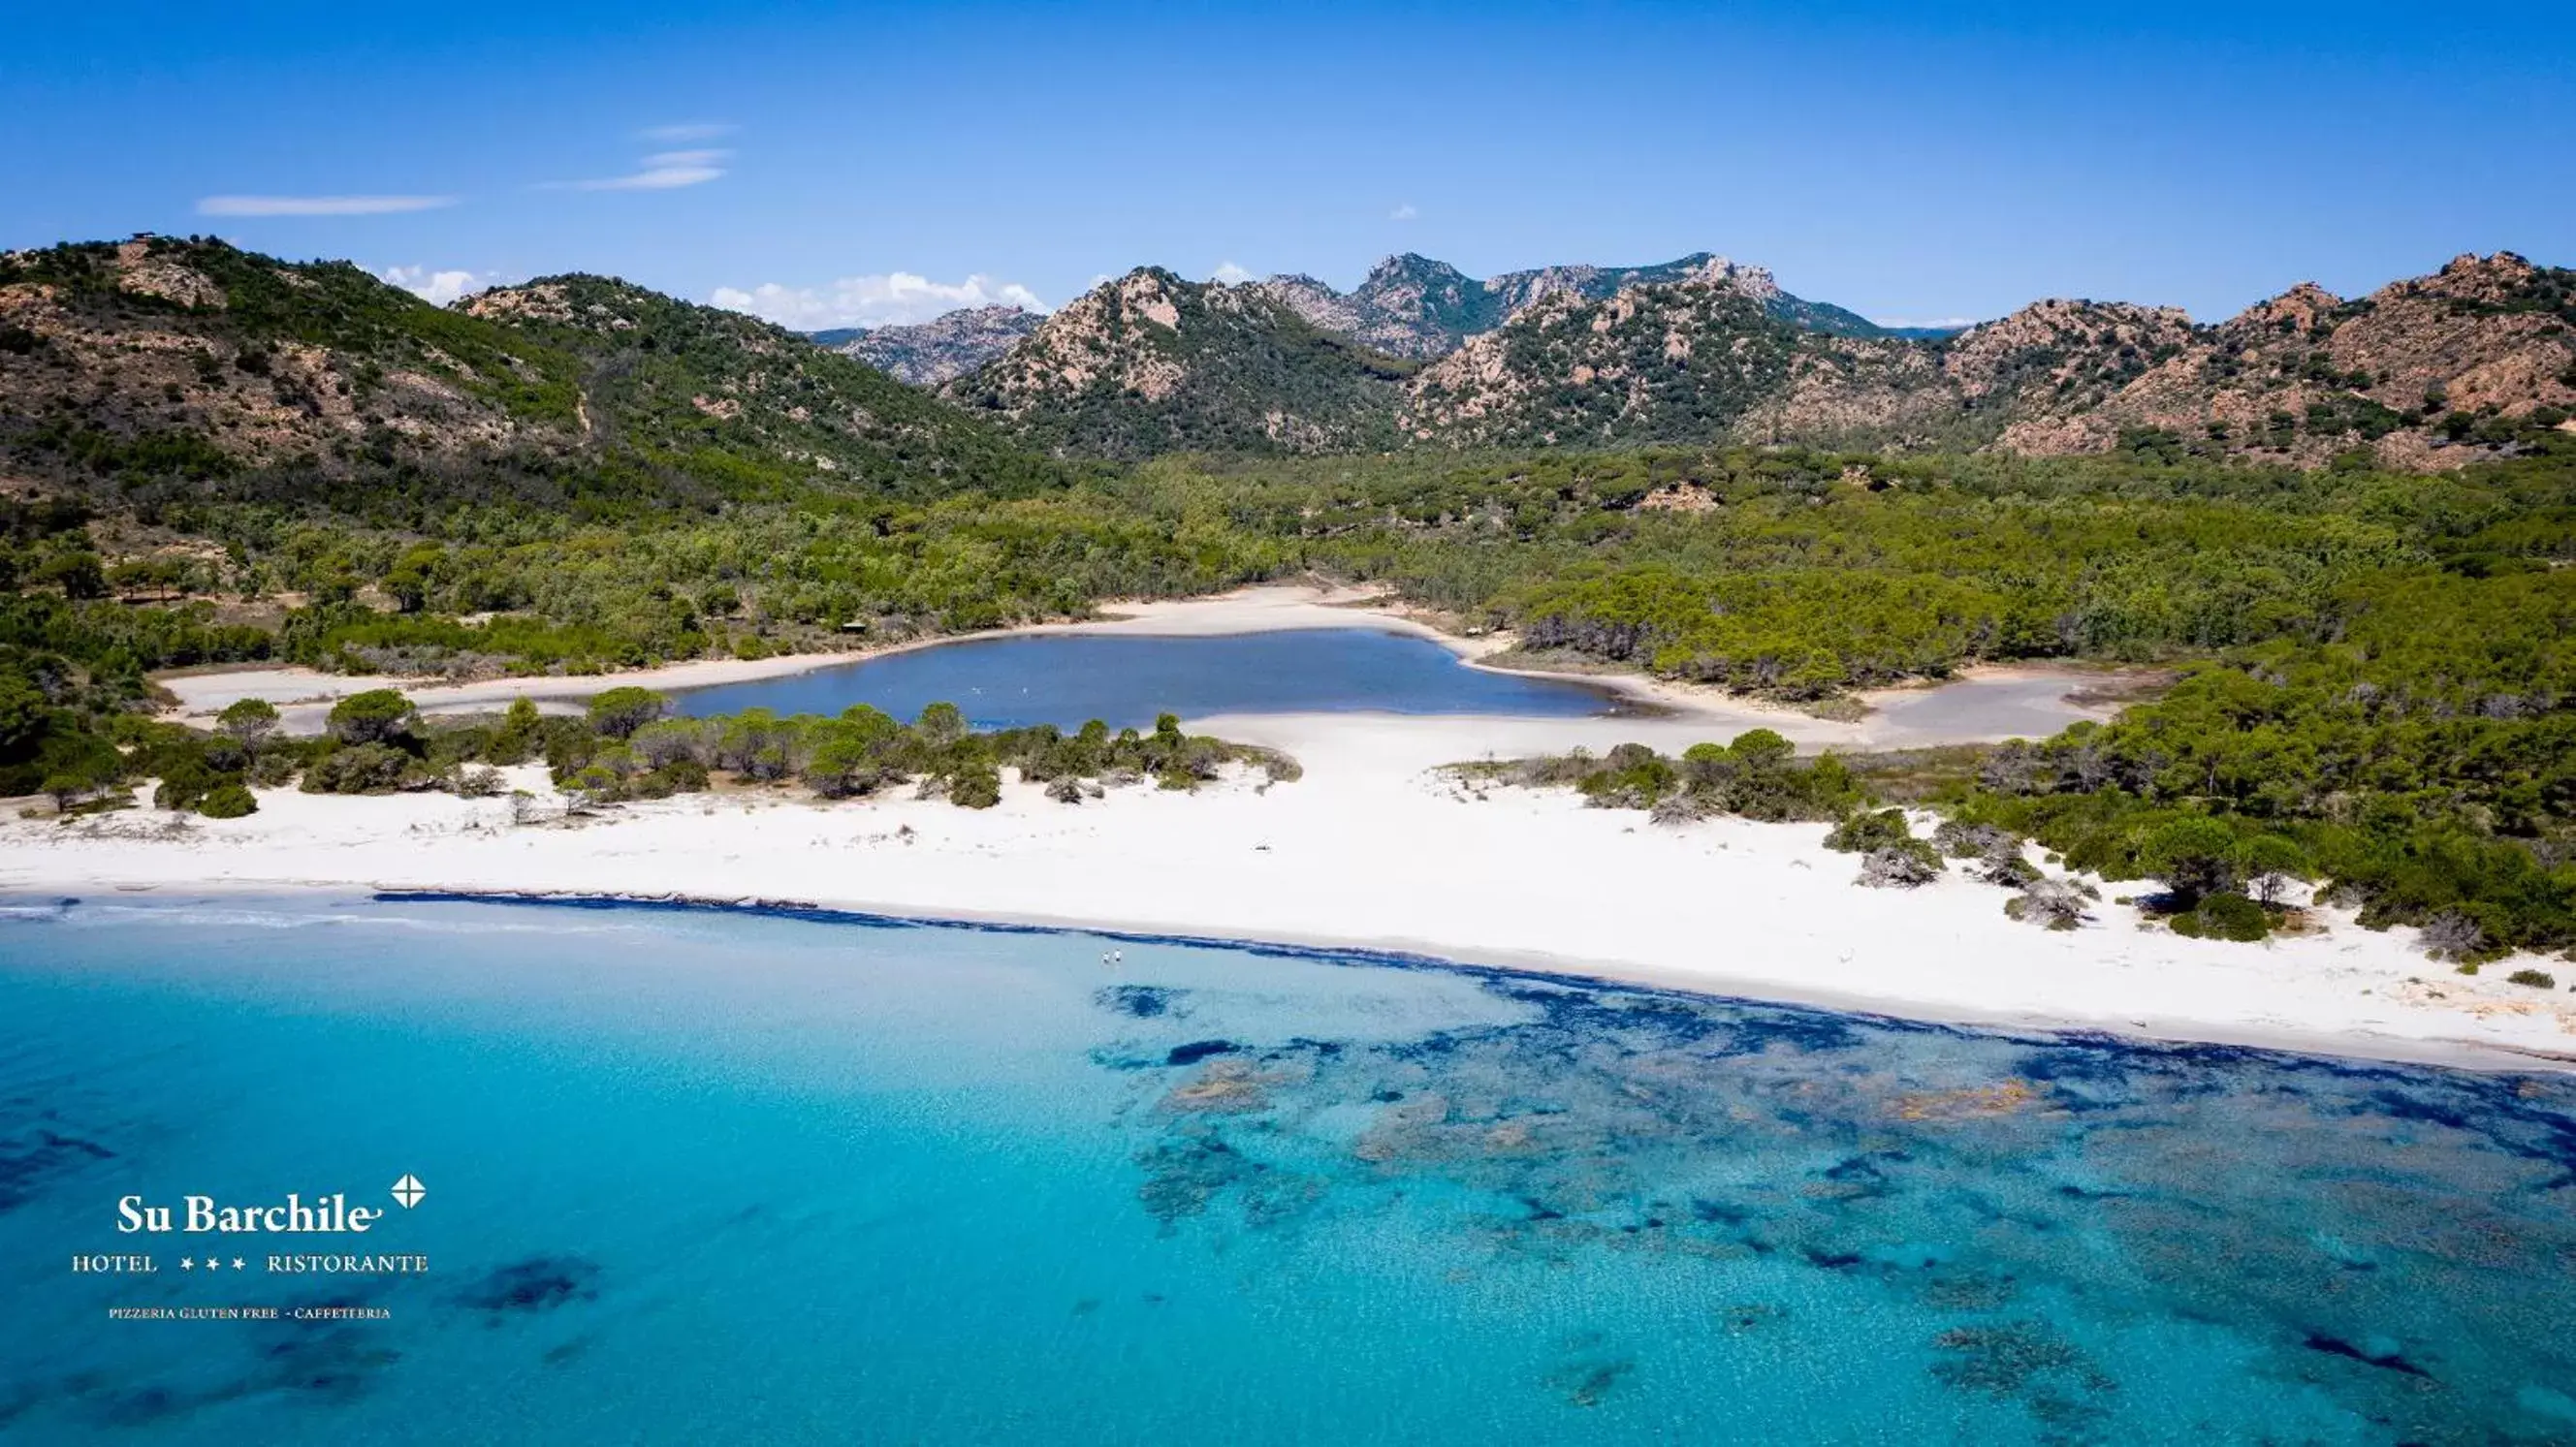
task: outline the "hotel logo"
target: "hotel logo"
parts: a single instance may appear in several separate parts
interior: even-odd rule
[[[389,1208],[354,1204],[346,1193],[338,1192],[310,1198],[291,1192],[281,1201],[258,1203],[226,1203],[211,1195],[184,1195],[176,1205],[155,1203],[140,1195],[126,1195],[117,1202],[117,1230],[122,1234],[363,1234],[386,1217]],[[418,1207],[428,1192],[418,1176],[406,1172],[392,1184],[389,1194],[396,1205],[407,1211]]]

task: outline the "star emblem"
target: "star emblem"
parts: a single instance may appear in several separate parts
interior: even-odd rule
[[[231,1262],[231,1268],[235,1270],[241,1270],[246,1268],[243,1259],[236,1257]]]
[[[181,1262],[182,1269],[193,1271],[197,1265],[193,1258],[183,1258]]]
[[[415,1175],[406,1172],[391,1188],[391,1193],[398,1203],[406,1209],[414,1208],[425,1195],[425,1187]]]

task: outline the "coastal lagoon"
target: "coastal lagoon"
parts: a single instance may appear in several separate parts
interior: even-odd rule
[[[1991,1033],[1402,959],[752,911],[315,897],[16,901],[0,921],[0,1250],[13,1282],[0,1360],[0,1436],[17,1440],[1242,1442],[2539,1443],[2576,1439],[2576,1084],[2201,1047]],[[196,1240],[119,1235],[118,1199],[269,1201],[346,1193],[389,1214],[366,1238],[227,1241],[246,1270],[179,1271]],[[375,1321],[110,1320],[109,1309],[233,1304],[381,1308]],[[269,1274],[267,1253],[357,1250],[426,1255],[427,1272],[383,1277]],[[143,1250],[162,1267],[151,1276],[74,1275],[74,1254]],[[408,1174],[426,1193],[407,1209],[389,1191]]]
[[[1569,680],[1472,668],[1435,641],[1373,628],[1329,628],[1201,636],[1036,634],[937,645],[782,677],[680,692],[673,698],[678,711],[697,717],[762,706],[780,714],[832,714],[862,702],[907,720],[933,701],[955,702],[978,728],[1052,724],[1069,729],[1096,717],[1113,727],[1149,728],[1163,710],[1194,718],[1227,713],[1354,712],[1581,717],[1616,712],[1617,694]]]

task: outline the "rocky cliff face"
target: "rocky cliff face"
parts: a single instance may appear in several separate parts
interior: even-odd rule
[[[933,389],[978,369],[1038,328],[1044,318],[1020,308],[1000,305],[949,312],[926,323],[892,326],[815,336],[817,343],[875,367],[908,384]]]
[[[992,431],[851,360],[820,352],[779,328],[600,277],[566,276],[483,293],[441,310],[346,263],[284,263],[215,242],[143,237],[125,242],[72,245],[0,256],[0,459],[19,476],[163,493],[220,488],[280,496],[405,468],[452,491],[500,486],[554,488],[569,474],[617,467],[634,487],[702,497],[797,480],[865,487],[935,488],[1008,448]]]

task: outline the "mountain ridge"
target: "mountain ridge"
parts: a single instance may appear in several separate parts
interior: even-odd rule
[[[1445,263],[1410,252],[1385,257],[1347,294],[1309,276],[1288,273],[1252,283],[1294,307],[1314,325],[1339,331],[1388,354],[1427,360],[1454,352],[1471,337],[1499,328],[1515,313],[1551,295],[1572,292],[1598,301],[1632,285],[1695,280],[1734,287],[1792,326],[1834,334],[1872,337],[1893,334],[1844,308],[1797,298],[1781,290],[1768,270],[1702,251],[1665,263],[1628,267],[1563,264],[1506,273],[1480,281]]]
[[[2505,253],[2457,258],[2434,276],[2400,280],[2349,303],[2306,283],[2223,322],[2202,326],[2177,308],[2051,298],[1949,336],[1843,335],[1786,320],[1767,272],[1706,256],[1591,296],[1598,277],[1530,272],[1499,293],[1441,264],[1396,258],[1378,270],[1377,306],[1415,329],[1461,325],[1508,304],[1506,319],[1433,360],[1402,359],[1367,344],[1393,335],[1308,278],[1227,287],[1142,269],[1103,290],[1148,277],[1166,302],[1178,287],[1234,316],[1229,337],[1203,334],[1147,358],[1121,356],[1122,338],[1150,335],[1085,324],[1079,345],[1032,348],[1054,319],[986,369],[1007,369],[1006,396],[951,386],[953,400],[994,411],[1038,444],[1123,458],[1223,439],[1225,445],[1287,451],[1369,450],[1390,434],[1413,446],[1549,446],[1722,441],[2067,454],[2135,447],[2310,466],[2359,446],[2398,466],[2448,466],[2504,444],[2530,415],[2556,426],[2576,404],[2576,274]],[[1192,373],[1258,371],[1222,358],[1227,348],[1303,357],[1297,381],[1203,388],[1178,401]],[[1361,327],[1357,344],[1337,350],[1314,341],[1346,334],[1317,319]],[[1142,430],[1120,424],[1121,394],[1129,412],[1158,419]],[[1160,329],[1176,336],[1186,325],[1174,311]]]
[[[2350,299],[2304,282],[2216,324],[2138,303],[2051,299],[1940,339],[1833,334],[1785,320],[1767,273],[1710,257],[1630,279],[1602,297],[1598,277],[1533,271],[1499,292],[1438,264],[1397,258],[1373,296],[1419,321],[1451,326],[1509,304],[1505,320],[1435,360],[1397,356],[1316,322],[1272,283],[1193,282],[1152,267],[1106,282],[1045,317],[1016,312],[988,320],[1020,335],[983,365],[922,388],[764,321],[578,272],[490,290],[438,308],[346,262],[284,262],[211,240],[144,237],[0,254],[0,485],[67,486],[127,497],[530,497],[590,508],[691,507],[805,491],[931,497],[957,488],[1051,486],[1072,459],[1134,460],[1169,452],[1367,453],[1398,449],[1732,443],[2050,455],[2120,451],[2312,467],[2361,448],[2396,469],[2442,469],[2508,450],[2533,426],[2576,428],[2576,273],[2505,252],[2471,255]]]

